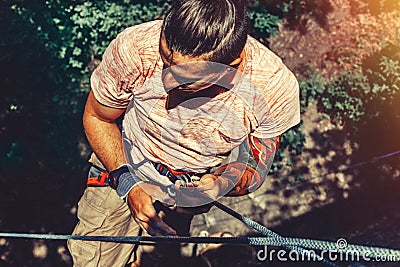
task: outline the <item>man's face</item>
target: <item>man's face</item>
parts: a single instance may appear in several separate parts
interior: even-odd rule
[[[187,94],[193,94],[209,88],[223,78],[223,77],[232,79],[230,73],[233,73],[234,68],[239,66],[242,60],[241,58],[235,60],[230,64],[232,67],[221,64],[216,64],[212,62],[205,61],[204,57],[198,57],[186,56],[176,52],[171,52],[168,47],[165,39],[163,35],[161,35],[160,42],[160,53],[164,66],[163,76],[162,77],[165,89],[168,93],[171,90],[178,90],[182,93]]]

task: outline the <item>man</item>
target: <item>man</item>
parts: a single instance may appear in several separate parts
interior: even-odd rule
[[[91,77],[91,91],[88,97],[83,119],[87,138],[96,156],[91,159],[93,166],[90,170],[89,178],[96,177],[107,170],[110,174],[110,187],[88,187],[78,204],[78,214],[79,222],[74,231],[74,235],[138,235],[142,230],[151,235],[187,235],[193,214],[206,211],[207,203],[224,195],[237,196],[252,192],[260,186],[267,173],[282,133],[299,122],[299,108],[298,85],[294,75],[286,68],[278,57],[257,41],[247,35],[246,14],[243,1],[237,0],[176,0],[164,21],[153,21],[126,29],[113,40],[103,55],[103,60]],[[69,241],[69,246],[75,266],[123,266],[134,261],[133,266],[140,266],[140,253],[145,253],[147,248],[133,245],[97,242]],[[116,121],[123,116],[122,133]],[[163,265],[168,266],[166,257]]]

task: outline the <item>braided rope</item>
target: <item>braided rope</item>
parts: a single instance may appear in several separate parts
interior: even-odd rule
[[[229,244],[263,246],[274,246],[278,247],[282,246],[286,247],[295,246],[300,246],[303,248],[319,250],[334,251],[345,253],[360,253],[357,255],[373,258],[382,258],[384,257],[393,259],[395,261],[400,262],[400,250],[377,247],[349,244],[343,248],[339,248],[337,242],[333,242],[320,240],[285,237],[276,238],[272,237],[186,237],[164,236],[87,236],[69,235],[47,234],[8,233],[0,233],[0,237],[5,238],[43,239],[44,240],[76,240],[91,241],[110,242],[123,243],[138,244],[175,243],[200,243]]]
[[[220,209],[244,223],[248,227],[256,230],[265,236],[271,238],[277,242],[278,246],[284,247],[290,250],[295,251],[302,255],[307,255],[308,251],[304,249],[305,248],[296,244],[286,244],[281,240],[284,238],[266,227],[245,216],[240,214],[226,206],[216,201],[212,203]],[[337,265],[319,256],[314,254],[314,257],[318,260],[329,266],[337,266]]]

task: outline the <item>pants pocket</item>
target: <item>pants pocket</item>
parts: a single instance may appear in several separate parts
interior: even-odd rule
[[[106,212],[101,210],[97,207],[91,203],[83,196],[78,203],[78,212],[77,214],[79,221],[72,235],[80,235],[84,236],[91,235],[96,235],[100,236],[103,235],[102,231],[102,227],[107,217]],[[68,243],[68,247],[73,258],[74,267],[91,267],[98,266],[100,258],[100,241],[94,241],[69,240]]]
[[[93,236],[135,235],[131,231],[140,227],[132,220],[129,208],[125,202],[118,196],[114,190],[108,187],[87,187],[78,204],[78,212],[77,214],[79,221],[72,235]],[[117,244],[105,242],[90,241],[68,240],[68,247],[72,255],[75,267],[88,267],[95,266],[104,267],[119,266],[117,267],[125,266],[131,255],[134,246],[130,244]]]
[[[85,196],[83,197],[82,197],[78,204],[78,209],[77,216],[80,222],[81,223],[85,225],[88,229],[88,231],[84,233],[79,233],[85,235],[90,233],[90,229],[94,231],[100,228],[103,224],[107,216],[107,215],[106,211],[101,210],[101,209],[87,200]]]
[[[99,256],[100,242],[94,241],[68,240],[68,247],[70,251],[73,258],[74,266],[75,267],[93,267],[98,266],[99,258]],[[96,258],[97,255],[97,260]]]

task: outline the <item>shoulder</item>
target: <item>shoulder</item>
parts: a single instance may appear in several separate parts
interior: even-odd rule
[[[114,41],[117,48],[123,54],[130,55],[141,59],[141,61],[145,61],[154,57],[158,57],[158,52],[159,40],[161,31],[162,21],[160,20],[155,20],[129,27],[124,30],[118,34]]]
[[[294,75],[287,67],[282,61],[283,60],[272,51],[260,42],[253,37],[249,36],[248,41],[246,44],[246,52],[248,52],[249,62],[250,60],[251,76],[251,81],[261,88],[271,89],[273,88],[268,88],[270,83],[279,82],[276,80],[284,80],[288,79],[291,80],[296,79]]]
[[[134,41],[134,44],[139,47],[146,46],[154,41],[158,43],[161,30],[162,22],[161,20],[155,20],[140,24],[129,27],[119,33],[116,39],[122,42],[126,41],[127,42]]]
[[[262,105],[266,105],[268,110],[265,114],[271,114],[275,117],[285,118],[286,121],[275,122],[277,127],[285,126],[290,125],[292,126],[298,122],[299,118],[299,85],[296,77],[275,53],[253,38],[250,37],[248,42],[249,58],[249,79],[256,90],[252,90],[255,95],[254,100],[261,106],[257,109],[264,111],[261,107]],[[277,132],[282,133],[283,129]]]
[[[156,63],[159,56],[158,46],[161,27],[161,21],[152,21],[130,27],[120,32],[107,48],[104,53],[101,62],[91,75],[91,87],[96,98],[99,102],[106,106],[119,108],[126,107],[129,103],[133,93],[138,87],[142,85],[150,70],[158,65]]]
[[[250,55],[249,55],[251,59],[254,64],[270,64],[272,67],[277,66],[283,64],[281,59],[272,51],[266,46],[252,36],[248,36],[248,39],[246,45],[246,49],[249,51]]]

